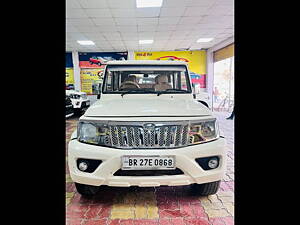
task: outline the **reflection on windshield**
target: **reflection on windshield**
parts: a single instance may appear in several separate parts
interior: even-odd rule
[[[132,66],[126,65],[122,66],[108,66],[105,77],[104,86],[104,93],[160,93],[164,92],[173,93],[191,93],[191,90],[188,77],[188,74],[185,66],[154,66],[140,67],[140,69],[136,66]]]

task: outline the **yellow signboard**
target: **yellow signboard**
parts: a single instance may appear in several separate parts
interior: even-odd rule
[[[73,68],[66,68],[66,85],[73,84],[74,86],[74,73]]]
[[[103,68],[94,68],[96,69],[81,68],[80,76],[81,78],[81,91],[91,95],[92,93],[93,95],[93,85],[96,85],[102,82],[103,78]]]
[[[206,51],[204,50],[197,50],[193,51],[171,51],[149,52],[135,52],[135,60],[173,60],[184,61],[188,63],[189,68],[190,72],[193,72],[200,75],[205,75],[206,73]]]

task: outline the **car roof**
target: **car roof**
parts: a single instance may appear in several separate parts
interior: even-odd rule
[[[162,60],[117,60],[113,61],[109,61],[104,64],[111,65],[187,65],[187,63],[182,61],[178,61]]]

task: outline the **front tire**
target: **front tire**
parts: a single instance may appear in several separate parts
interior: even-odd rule
[[[99,187],[97,186],[86,185],[84,184],[75,183],[75,185],[77,192],[83,196],[88,197],[89,197],[93,196],[97,194],[99,190]]]
[[[194,194],[202,196],[206,196],[216,194],[220,186],[220,182],[222,181],[215,181],[217,182],[213,182],[201,184],[194,184],[193,189]]]

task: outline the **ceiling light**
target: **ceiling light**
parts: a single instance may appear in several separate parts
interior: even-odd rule
[[[77,41],[77,43],[79,43],[81,45],[94,45],[96,44],[92,41],[88,40],[80,40],[82,41]]]
[[[196,41],[199,42],[209,42],[213,40],[213,38],[200,38]]]
[[[162,5],[163,0],[136,0],[136,6],[137,8],[152,7],[161,7]]]
[[[139,40],[139,44],[152,44],[153,42],[153,40]]]

